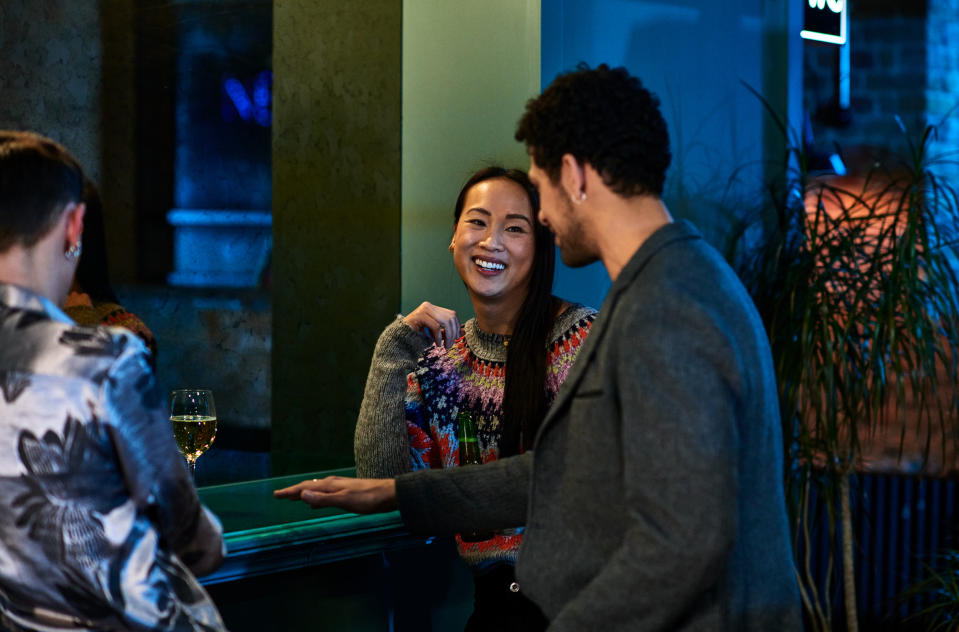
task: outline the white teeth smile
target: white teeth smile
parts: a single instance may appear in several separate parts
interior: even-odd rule
[[[483,268],[489,270],[502,270],[506,267],[503,264],[486,261],[478,258],[474,258],[474,263]]]

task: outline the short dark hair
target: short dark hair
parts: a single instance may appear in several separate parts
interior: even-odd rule
[[[47,234],[60,217],[60,213],[67,204],[81,202],[83,197],[84,176],[79,164],[62,146],[47,138],[31,132],[0,130],[0,252],[5,252],[17,244],[29,248]]]
[[[528,292],[520,311],[507,350],[502,408],[502,436],[498,447],[500,456],[514,455],[531,448],[536,432],[548,409],[546,394],[547,360],[547,347],[557,305],[552,295],[555,255],[552,235],[547,228],[536,220],[539,204],[538,193],[524,171],[496,166],[490,166],[476,172],[465,183],[458,196],[454,212],[455,220],[459,220],[468,193],[473,186],[487,180],[501,178],[513,181],[525,191],[531,207],[534,230],[534,257]]]
[[[563,154],[572,154],[578,161],[590,164],[602,177],[611,190],[625,197],[643,194],[662,195],[666,174],[671,158],[667,126],[659,108],[659,99],[623,67],[609,68],[605,63],[592,70],[583,63],[574,71],[558,76],[541,95],[528,101],[515,135],[516,140],[526,143],[533,161],[554,183],[558,180]]]

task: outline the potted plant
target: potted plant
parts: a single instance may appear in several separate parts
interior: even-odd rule
[[[805,155],[795,142],[786,154],[781,178],[769,188],[758,212],[736,223],[727,253],[754,299],[767,327],[777,374],[787,466],[786,485],[797,550],[809,550],[810,499],[815,495],[827,506],[831,559],[840,559],[847,629],[858,630],[855,593],[850,480],[860,465],[864,444],[878,434],[898,433],[900,451],[909,438],[921,445],[924,458],[935,444],[943,451],[956,437],[959,330],[959,285],[954,268],[959,221],[959,198],[955,189],[936,174],[935,163],[951,157],[934,155],[935,126],[926,126],[914,140],[900,124],[908,148],[903,156],[876,161],[856,177],[837,179],[810,175]],[[797,576],[808,620],[814,630],[832,630],[830,595],[818,587],[807,559],[797,559]]]
[[[923,620],[929,632],[953,632],[959,617],[959,549],[947,549],[937,554],[931,562],[924,565],[924,577],[911,586],[904,595],[904,599],[919,598],[923,603],[922,609],[910,618]]]

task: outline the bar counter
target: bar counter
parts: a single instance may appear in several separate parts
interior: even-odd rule
[[[201,487],[199,497],[222,521],[227,551],[226,560],[217,571],[199,579],[210,592],[231,632],[250,630],[291,630],[314,629],[364,631],[461,629],[472,607],[472,581],[468,568],[459,560],[450,538],[413,537],[404,527],[398,512],[362,516],[333,509],[312,510],[306,503],[275,499],[271,492],[306,479],[333,475],[354,476],[351,468]]]
[[[306,479],[335,475],[353,477],[354,469],[348,468],[199,488],[200,499],[222,520],[228,558],[216,572],[200,579],[206,585],[315,565],[402,548],[425,545],[427,538],[411,536],[404,528],[398,512],[368,515],[359,515],[335,509],[312,509],[304,503],[275,499],[272,492]]]

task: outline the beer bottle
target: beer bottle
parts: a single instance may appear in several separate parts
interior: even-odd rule
[[[457,416],[457,432],[459,447],[459,466],[482,464],[482,460],[473,417],[469,411],[460,411]],[[487,540],[494,536],[492,532],[469,532],[460,534],[463,542],[477,542]]]
[[[460,411],[457,416],[459,451],[459,465],[477,465],[482,464],[482,461],[474,422],[472,414],[468,411]]]

